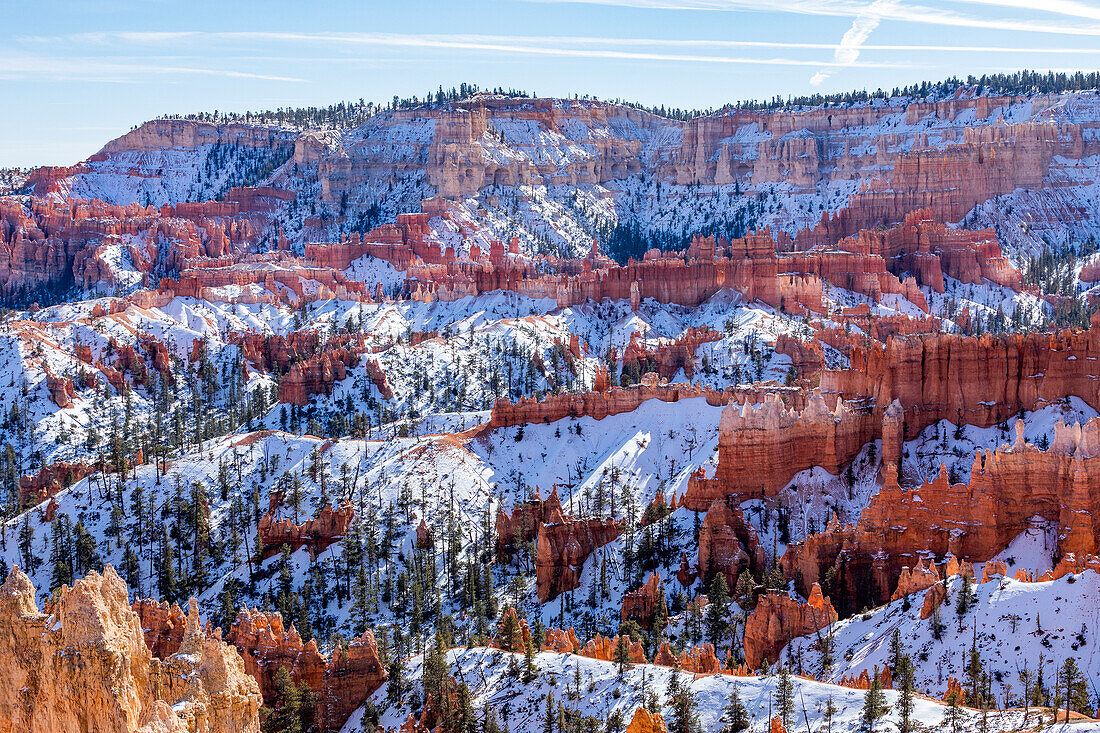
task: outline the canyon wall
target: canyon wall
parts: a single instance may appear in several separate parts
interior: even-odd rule
[[[1100,543],[1100,526],[1092,519],[1100,513],[1100,420],[1094,419],[1083,425],[1055,425],[1055,440],[1045,451],[1023,441],[1023,422],[1018,422],[1015,442],[993,451],[977,451],[968,483],[951,484],[945,469],[934,480],[908,489],[899,486],[893,466],[886,468],[884,485],[864,510],[855,525],[840,526],[834,522],[823,532],[791,545],[783,559],[784,568],[804,589],[832,575],[830,592],[848,613],[859,607],[887,602],[903,577],[908,576],[907,585],[914,585],[912,567],[920,568],[922,559],[951,555],[970,562],[987,561],[1029,526],[1030,517],[1039,516],[1059,526],[1057,554],[1093,555]]]

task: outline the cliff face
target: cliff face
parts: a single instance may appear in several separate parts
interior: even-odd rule
[[[1100,356],[1100,327],[1084,331],[1062,331],[1051,334],[1012,334],[995,336],[967,337],[952,334],[920,335],[889,339],[884,345],[873,345],[868,348],[852,347],[850,369],[825,371],[821,380],[822,391],[834,392],[848,399],[872,399],[879,410],[897,399],[904,410],[904,438],[911,439],[932,423],[944,418],[956,424],[993,425],[1023,410],[1031,410],[1070,395],[1079,397],[1093,408],[1100,407],[1100,369],[1096,365]]]
[[[199,625],[197,606],[193,603],[179,652],[162,660],[152,657],[143,636],[139,618],[129,606],[125,584],[109,566],[102,576],[94,572],[63,591],[49,614],[39,612],[34,601],[34,589],[27,577],[15,567],[0,590],[0,694],[0,730],[37,732],[91,730],[130,733],[134,731],[187,731],[191,733],[259,733],[260,694],[255,681],[247,675],[236,651],[217,638],[204,635]]]
[[[882,439],[882,466],[899,466],[903,441],[915,438],[924,429],[939,420],[989,427],[1024,410],[1033,410],[1073,395],[1095,408],[1100,403],[1100,326],[1084,331],[968,337],[951,334],[922,334],[889,337],[884,344],[850,347],[851,369],[821,371],[819,391],[773,390],[754,403],[731,400],[724,409],[719,427],[718,462],[713,476],[693,475],[679,503],[695,511],[707,510],[715,500],[731,497],[745,499],[772,498],[800,471],[819,466],[838,475],[870,440]]]
[[[750,669],[758,669],[765,660],[772,665],[778,660],[778,654],[791,639],[815,632],[838,620],[838,615],[828,598],[823,596],[819,585],[815,583],[810,591],[807,603],[801,604],[785,593],[769,593],[760,597],[756,607],[745,621],[744,646],[746,663]]]
[[[558,524],[540,524],[536,541],[536,584],[538,597],[542,603],[551,600],[560,593],[578,587],[581,568],[593,551],[617,538],[621,531],[620,522],[609,519],[571,519]]]
[[[1100,527],[1092,519],[1100,510],[1097,495],[1100,479],[1100,421],[1095,419],[1083,426],[1057,424],[1053,443],[1046,452],[1024,442],[1021,421],[1013,445],[976,454],[969,483],[951,484],[945,470],[933,481],[906,490],[898,485],[895,471],[887,469],[884,487],[871,501],[854,526],[834,526],[790,547],[783,560],[786,570],[806,587],[823,579],[828,568],[836,570],[840,585],[833,592],[846,610],[889,600],[892,592],[932,586],[937,578],[910,570],[921,557],[950,555],[973,562],[988,560],[1027,527],[1031,516],[1040,516],[1059,526],[1058,553],[1095,554],[1100,538]]]
[[[895,100],[868,105],[766,110],[733,109],[686,121],[663,118],[626,106],[584,100],[514,99],[484,95],[447,105],[383,112],[353,129],[294,131],[263,126],[176,120],[154,120],[114,141],[79,167],[36,170],[27,180],[35,193],[104,198],[124,205],[152,195],[158,203],[176,203],[183,192],[202,190],[201,198],[215,198],[220,180],[204,181],[196,175],[216,149],[230,153],[227,167],[260,160],[271,172],[260,187],[333,205],[345,200],[364,207],[378,200],[399,210],[430,194],[458,202],[494,186],[600,186],[625,220],[635,215],[623,194],[640,184],[660,181],[668,204],[701,213],[710,204],[693,193],[700,188],[709,196],[716,187],[736,187],[740,195],[780,182],[802,195],[857,184],[844,209],[823,211],[820,220],[800,212],[768,212],[761,224],[778,224],[792,233],[801,230],[800,245],[832,244],[861,230],[902,221],[909,212],[925,206],[941,221],[959,221],[976,205],[1019,188],[1036,188],[1057,177],[1065,188],[1090,183],[1062,173],[1098,150],[1096,112],[1085,95],[977,96],[966,90],[943,102]],[[244,211],[261,209],[252,196],[232,196]],[[741,206],[740,196],[732,196],[730,206]]]
[[[695,511],[707,510],[715,500],[731,496],[747,499],[773,497],[800,471],[817,465],[837,475],[855,456],[865,444],[876,437],[874,419],[864,411],[856,411],[832,396],[835,406],[831,408],[822,392],[811,392],[802,408],[785,405],[782,394],[775,392],[765,394],[762,403],[728,404],[723,410],[719,426],[718,464],[713,478],[692,477],[680,503]]]

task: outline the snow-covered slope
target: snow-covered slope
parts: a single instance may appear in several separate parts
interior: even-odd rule
[[[702,733],[719,733],[722,727],[721,714],[735,687],[750,717],[752,731],[767,731],[771,718],[776,715],[775,698],[778,675],[764,677],[696,676],[653,665],[634,665],[620,678],[616,664],[573,655],[536,653],[537,676],[531,683],[509,673],[510,657],[518,656],[517,665],[523,666],[523,656],[481,648],[467,650],[451,650],[447,655],[451,674],[470,688],[472,706],[480,720],[487,709],[497,716],[498,722],[516,733],[538,733],[542,730],[547,696],[569,709],[594,718],[600,726],[616,711],[629,723],[635,709],[643,705],[649,693],[655,694],[664,719],[672,718],[666,694],[672,674],[679,674],[683,685],[690,689],[696,701]],[[795,713],[788,730],[853,732],[859,729],[865,692],[791,676],[794,687]],[[387,704],[388,685],[384,685],[371,698],[381,712],[380,723],[387,728],[399,727],[415,709],[407,705],[414,697],[418,699],[424,657],[418,656],[406,661],[406,674],[415,692],[405,695],[404,704]],[[932,729],[943,723],[945,704],[919,697],[915,701],[914,718],[922,725]],[[890,713],[876,724],[878,730],[894,730],[897,724],[896,691],[884,692]],[[1021,714],[993,714],[992,729],[1006,730],[1020,724]],[[363,729],[363,708],[347,721],[342,733],[356,733]],[[978,725],[978,712],[965,710],[962,728],[970,731]],[[1099,729],[1090,725],[1074,725],[1071,730],[1083,732]],[[829,700],[837,711],[827,718],[825,711]],[[575,688],[578,670],[581,689]]]
[[[1052,581],[1030,583],[1002,577],[974,585],[975,603],[961,616],[956,611],[963,580],[957,576],[950,580],[948,599],[941,608],[942,630],[936,639],[933,617],[920,619],[923,595],[918,593],[831,626],[837,663],[830,671],[821,670],[816,638],[798,638],[785,649],[780,658],[830,681],[885,665],[889,657],[891,640],[895,630],[900,633],[904,649],[913,658],[917,689],[942,696],[949,677],[964,680],[971,647],[976,643],[985,671],[993,677],[993,690],[1000,706],[1018,706],[1023,688],[1019,673],[1029,669],[1033,683],[1042,659],[1045,688],[1053,688],[1056,668],[1073,656],[1086,676],[1094,681],[1100,673],[1100,648],[1095,630],[1100,627],[1100,609],[1096,602],[1100,589],[1100,575],[1091,570]],[[1023,554],[1023,545],[1010,553],[1021,570],[1040,559]]]

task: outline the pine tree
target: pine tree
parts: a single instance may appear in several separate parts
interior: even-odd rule
[[[913,667],[910,656],[903,653],[896,664],[895,678],[898,682],[899,696],[894,708],[899,716],[898,733],[912,733],[913,729],[914,691],[915,684]]]
[[[725,634],[727,625],[729,594],[728,588],[723,572],[717,572],[714,577],[708,589],[708,603],[706,613],[706,623],[708,639],[717,648]]]
[[[787,670],[784,666],[779,672],[776,690],[775,704],[779,714],[786,728],[792,725],[794,709],[795,705],[794,700],[794,685]]]
[[[555,707],[555,702],[552,692],[546,693],[546,703],[542,726],[542,733],[554,733],[555,729],[556,716]]]
[[[833,717],[839,712],[831,695],[826,698],[823,714],[825,721],[825,727],[826,733],[832,733],[831,726]]]
[[[520,640],[520,627],[516,616],[511,613],[504,613],[500,635],[500,646],[502,650],[510,652],[516,651],[517,641]]]
[[[276,672],[274,706],[270,709],[265,709],[264,724],[264,733],[303,733],[300,709],[300,694],[291,677],[286,667],[280,666]]]
[[[952,692],[948,697],[947,701],[948,705],[944,717],[944,725],[953,733],[959,733],[964,719],[964,715],[960,705],[959,696],[959,692]]]
[[[395,654],[387,669],[388,674],[387,703],[395,704],[401,701],[405,691],[405,671],[404,662],[401,654]]]
[[[1085,677],[1081,672],[1075,658],[1068,656],[1061,668],[1062,686],[1066,693],[1066,704],[1067,710],[1066,719],[1068,723],[1070,710],[1086,714],[1091,716],[1092,711],[1089,702],[1089,697]]]
[[[618,675],[621,680],[625,672],[631,665],[630,653],[628,637],[625,633],[621,633],[617,638],[615,647],[613,660],[618,666]]]
[[[741,733],[749,728],[750,720],[747,711],[741,702],[736,683],[731,685],[730,695],[720,720],[724,724],[720,733]]]
[[[161,535],[157,581],[157,587],[160,597],[164,600],[171,602],[177,599],[175,567],[173,549],[166,527]]]
[[[689,686],[681,685],[679,681],[679,672],[674,671],[669,686],[669,698],[668,703],[672,709],[668,725],[668,733],[699,733],[700,729],[695,697]],[[673,681],[675,681],[675,692],[673,692]]]
[[[889,659],[888,663],[894,675],[899,674],[899,663],[904,653],[904,647],[901,638],[900,629],[895,629],[891,637],[889,652]]]
[[[423,694],[425,701],[430,694],[435,700],[440,700],[440,694],[447,669],[446,655],[441,636],[437,633],[425,656],[422,678]]]
[[[970,649],[966,668],[967,682],[967,700],[972,707],[982,707],[983,701],[983,690],[982,681],[983,667],[980,655],[976,642],[976,626],[972,638],[972,645]]]
[[[865,695],[861,716],[861,725],[860,730],[869,733],[874,733],[877,721],[885,715],[888,709],[885,696],[882,691],[877,665],[872,676],[870,687]]]

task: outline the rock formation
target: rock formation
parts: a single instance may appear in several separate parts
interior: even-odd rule
[[[187,626],[187,617],[178,605],[152,599],[138,599],[132,602],[132,607],[140,622],[146,643],[153,656],[164,659],[178,652]]]
[[[197,606],[193,601],[179,652],[160,660],[152,656],[143,636],[140,620],[128,603],[125,584],[109,566],[102,575],[93,572],[70,588],[64,586],[50,614],[40,613],[34,601],[35,591],[26,575],[15,567],[0,589],[0,656],[6,662],[0,666],[0,728],[13,731],[116,731],[120,733],[164,731],[259,733],[260,694],[255,680],[246,674],[239,654],[219,638],[206,636],[199,626]]]
[[[329,660],[318,651],[316,640],[304,642],[293,626],[285,628],[280,614],[242,609],[225,638],[241,650],[245,668],[258,682],[265,699],[270,699],[275,694],[275,674],[280,667],[285,667],[296,685],[308,685],[317,696],[315,719],[322,722],[324,731],[338,731],[350,715],[385,681],[387,674],[379,660],[376,641],[370,630],[345,645],[339,645]]]
[[[632,619],[638,622],[643,628],[650,629],[658,610],[662,610],[663,618],[668,619],[668,611],[659,572],[654,572],[649,575],[647,582],[640,588],[624,595],[621,611],[621,620],[626,621]]]
[[[668,642],[663,639],[654,658],[654,665],[676,668],[690,673],[707,675],[720,673],[724,671],[722,663],[717,658],[714,645],[709,643],[701,644],[681,652],[679,657],[673,654]]]
[[[736,585],[738,577],[742,571],[747,569],[759,574],[763,569],[764,563],[763,548],[759,542],[754,528],[744,517],[741,511],[726,500],[715,500],[708,509],[700,528],[698,558],[699,573],[707,585],[719,571],[725,576],[727,587],[732,590]]]
[[[555,485],[546,501],[541,498],[539,488],[535,487],[533,497],[515,507],[510,515],[502,508],[498,512],[496,519],[497,547],[499,552],[507,552],[518,543],[528,542],[536,537],[540,525],[546,523],[556,524],[564,521],[562,505]]]
[[[615,653],[621,636],[609,638],[598,634],[584,645],[579,654],[583,656],[604,661],[615,661]],[[635,641],[626,636],[630,664],[646,664],[646,659],[643,645],[641,641]]]
[[[635,709],[633,716],[624,733],[667,733],[667,727],[663,718],[660,713],[649,713],[645,708],[641,706]]]
[[[856,604],[878,604],[888,601],[911,558],[932,556],[962,558],[962,563],[948,561],[945,577],[960,571],[974,575],[969,561],[985,561],[995,555],[1028,526],[1031,516],[1040,516],[1060,526],[1058,554],[1088,555],[1097,551],[1100,529],[1092,519],[1100,509],[1094,502],[1100,473],[1100,420],[1094,419],[1084,425],[1056,423],[1054,440],[1046,452],[1023,441],[1023,422],[1018,420],[1016,439],[1010,446],[976,453],[969,483],[952,485],[945,469],[935,479],[918,487],[900,488],[895,471],[887,470],[883,488],[873,497],[855,525],[831,528],[791,547],[783,559],[786,570],[805,586],[819,581],[829,567],[836,569],[845,584],[836,590],[846,611]],[[906,583],[914,583],[912,570]]]
[[[263,547],[263,558],[271,557],[281,551],[283,545],[289,545],[292,551],[306,547],[314,557],[344,536],[354,517],[354,510],[350,503],[344,502],[334,510],[330,504],[325,505],[315,518],[296,525],[291,518],[276,519],[269,510],[260,519],[257,529],[260,543]]]
[[[745,621],[744,644],[746,664],[753,669],[757,669],[766,661],[770,664],[775,663],[781,650],[791,639],[815,632],[838,620],[838,614],[827,597],[823,597],[820,586],[815,583],[804,605],[784,593],[766,593],[759,598],[757,606]]]
[[[617,538],[622,530],[618,520],[608,519],[575,519],[556,524],[543,524],[539,527],[536,543],[536,583],[538,598],[544,603],[556,597],[560,593],[578,587],[581,568],[593,551]]]
[[[574,629],[563,630],[551,628],[546,630],[546,637],[541,649],[543,651],[551,651],[561,653],[579,653],[581,649],[581,645],[575,633]]]

